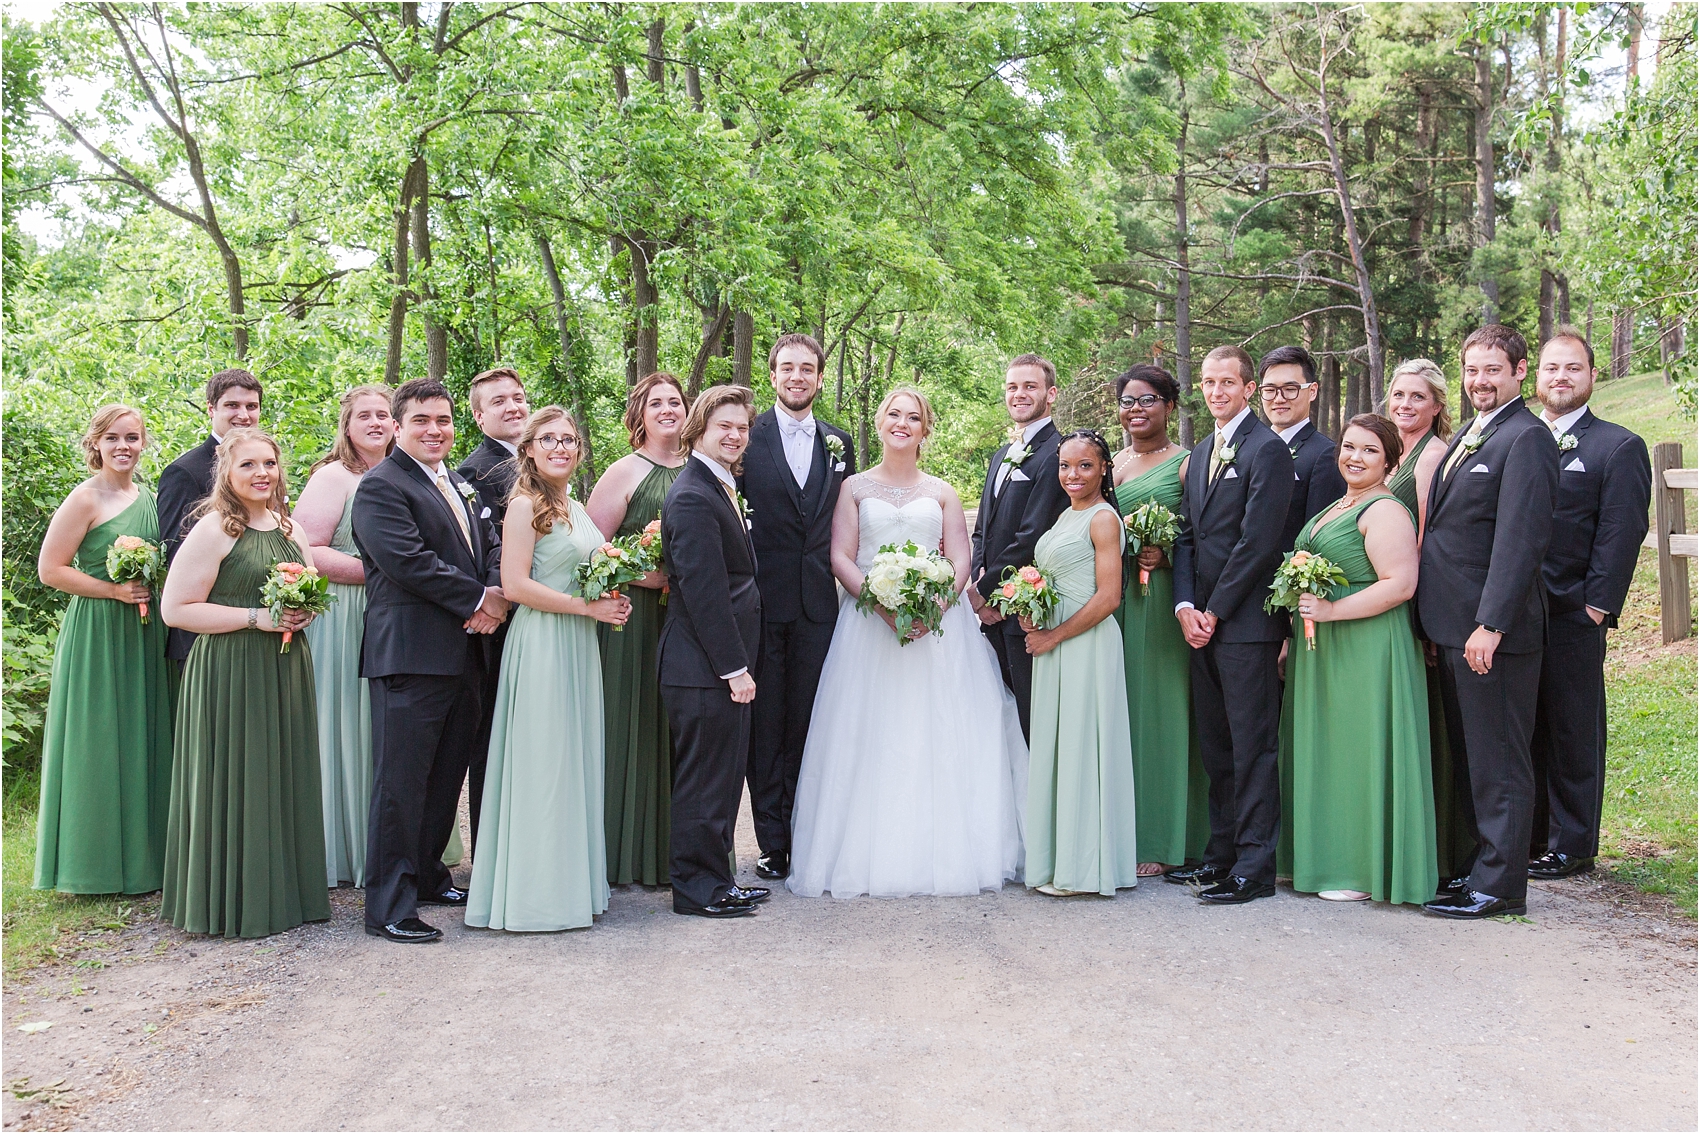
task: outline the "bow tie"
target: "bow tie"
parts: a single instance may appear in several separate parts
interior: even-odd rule
[[[783,435],[789,439],[801,435],[812,438],[815,433],[815,419],[811,416],[801,421],[791,418],[787,415],[781,418],[780,424]]]

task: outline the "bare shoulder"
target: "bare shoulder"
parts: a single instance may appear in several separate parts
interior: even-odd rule
[[[1395,497],[1389,494],[1380,497],[1369,504],[1360,515],[1359,522],[1360,530],[1368,531],[1372,528],[1394,529],[1401,527],[1414,531],[1414,522],[1406,506]]]

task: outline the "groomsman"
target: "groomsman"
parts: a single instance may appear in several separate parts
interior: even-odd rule
[[[1221,346],[1208,353],[1202,362],[1200,386],[1216,427],[1191,451],[1174,558],[1175,611],[1191,650],[1192,689],[1202,760],[1209,779],[1210,836],[1201,865],[1167,872],[1168,882],[1200,884],[1199,898],[1210,904],[1238,904],[1273,895],[1280,814],[1278,743],[1281,691],[1277,660],[1288,631],[1285,618],[1264,612],[1263,604],[1283,555],[1282,536],[1295,488],[1293,459],[1286,444],[1250,410],[1258,386],[1252,358],[1238,346]]]
[[[1268,423],[1288,449],[1294,465],[1294,486],[1282,533],[1282,552],[1291,551],[1304,524],[1346,494],[1346,485],[1337,464],[1335,443],[1313,425],[1310,414],[1318,389],[1315,361],[1307,350],[1298,346],[1281,346],[1264,355],[1258,366],[1258,390]]]
[[[775,407],[755,418],[739,484],[749,506],[764,620],[759,666],[760,690],[754,702],[748,771],[754,825],[760,851],[755,872],[765,879],[784,879],[789,873],[792,808],[815,695],[837,617],[838,601],[830,560],[832,519],[842,481],[856,472],[854,448],[849,434],[812,416],[812,404],[822,387],[823,351],[815,339],[805,333],[781,335],[769,352],[770,380],[775,393]]]
[[[1424,636],[1439,647],[1442,698],[1464,824],[1477,844],[1467,876],[1442,881],[1439,896],[1423,907],[1431,913],[1454,918],[1483,918],[1525,910],[1534,785],[1530,753],[1547,620],[1541,564],[1551,540],[1560,455],[1549,430],[1522,402],[1521,387],[1527,371],[1526,341],[1510,327],[1490,323],[1471,333],[1462,347],[1463,387],[1477,415],[1470,427],[1455,436],[1431,485],[1417,591],[1418,614]]]
[[[1547,624],[1532,747],[1536,794],[1529,877],[1552,879],[1592,870],[1596,855],[1606,767],[1606,717],[1603,669],[1607,630],[1616,625],[1647,530],[1652,486],[1647,446],[1636,433],[1593,416],[1587,405],[1597,376],[1591,346],[1577,328],[1560,325],[1541,349],[1536,390],[1543,407],[1541,418],[1556,440],[1560,468],[1551,543],[1541,569],[1547,597]]]
[[[484,649],[476,635],[491,635],[510,608],[500,589],[500,542],[471,485],[445,465],[454,440],[454,410],[448,390],[434,379],[414,379],[397,388],[391,401],[399,435],[391,455],[362,477],[353,504],[353,535],[365,564],[367,599],[361,665],[372,704],[374,774],[368,831],[365,925],[367,933],[406,944],[439,940],[442,932],[417,917],[418,904],[465,905],[466,898],[442,863],[482,713]]]
[[[263,392],[259,381],[246,369],[234,368],[215,373],[207,383],[205,400],[211,427],[209,436],[199,445],[178,457],[162,471],[158,482],[157,501],[159,529],[168,565],[173,559],[184,535],[190,513],[211,492],[217,449],[231,429],[254,427],[258,422]],[[171,627],[167,640],[167,657],[180,663],[186,660],[196,635]]]
[[[670,872],[675,913],[715,918],[747,917],[770,893],[766,888],[738,888],[731,869],[734,831],[745,771],[757,685],[751,673],[762,646],[762,599],[757,586],[755,552],[749,535],[750,515],[739,497],[735,477],[748,442],[753,406],[749,388],[734,385],[709,387],[694,403],[681,439],[692,452],[667,494],[661,516],[663,548],[671,595],[658,647],[659,682],[674,745]]]
[[[485,440],[462,463],[457,473],[477,490],[482,518],[488,518],[500,539],[508,496],[518,473],[514,460],[530,412],[525,392],[515,369],[502,367],[477,374],[470,383],[468,395],[471,413]],[[473,854],[476,853],[483,789],[501,660],[507,629],[506,621],[493,633],[480,639],[484,653],[483,664],[484,684],[478,732],[474,741],[468,769],[468,792]]]
[[[1070,502],[1057,477],[1060,437],[1049,416],[1057,395],[1055,365],[1038,354],[1019,355],[1007,367],[1003,398],[1012,421],[1010,440],[993,455],[985,480],[972,538],[971,578],[975,583],[965,591],[995,651],[1004,683],[1014,694],[1024,738],[1030,739],[1030,713],[1032,660],[1025,647],[1025,636],[1016,619],[1005,617],[985,601],[1001,584],[1006,567],[1031,565],[1038,539],[1051,528]]]

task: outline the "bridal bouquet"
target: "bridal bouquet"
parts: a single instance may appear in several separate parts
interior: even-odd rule
[[[329,581],[314,568],[295,562],[279,562],[274,564],[261,590],[262,601],[269,607],[274,624],[280,623],[285,610],[307,611],[316,615],[323,613],[338,599],[328,591]],[[289,652],[294,631],[283,630],[280,654]]]
[[[158,591],[162,587],[166,572],[166,563],[162,548],[157,544],[133,535],[118,536],[107,553],[106,566],[109,577],[114,583],[143,582],[152,591]],[[144,626],[150,622],[149,603],[145,600],[139,604],[140,621]]]
[[[1147,546],[1157,547],[1166,552],[1171,550],[1178,536],[1179,516],[1163,504],[1152,500],[1138,506],[1124,520],[1129,542],[1128,553],[1136,556]],[[1142,595],[1149,595],[1150,570],[1141,565],[1139,573]]]
[[[1271,613],[1277,609],[1298,610],[1301,595],[1306,593],[1326,598],[1335,585],[1347,585],[1348,579],[1339,567],[1326,558],[1304,550],[1296,550],[1288,554],[1276,572],[1272,589],[1264,604],[1265,613]],[[1303,619],[1307,649],[1315,650],[1315,621],[1309,617]]]
[[[640,555],[627,546],[622,545],[626,541],[610,541],[602,544],[576,569],[581,595],[589,600],[605,597],[618,596],[620,588],[643,577],[649,569],[640,560]],[[616,624],[612,627],[615,632],[623,632],[623,625]]]
[[[856,606],[863,612],[876,605],[894,616],[900,646],[908,643],[917,624],[934,634],[942,634],[942,616],[955,599],[955,570],[951,561],[935,551],[923,551],[911,540],[901,547],[891,543],[882,547],[871,560]]]
[[[1010,565],[1005,569],[1001,585],[988,598],[987,603],[1007,616],[1025,617],[1032,625],[1042,627],[1055,609],[1057,598],[1053,581],[1046,573],[1031,565],[1020,567]]]

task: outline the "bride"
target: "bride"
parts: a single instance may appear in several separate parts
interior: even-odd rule
[[[834,897],[974,894],[1019,876],[1022,856],[1019,803],[1025,799],[1027,758],[1014,701],[998,675],[995,658],[967,604],[958,602],[943,616],[941,637],[912,629],[901,645],[892,615],[856,610],[868,563],[882,546],[913,541],[922,548],[938,548],[955,566],[958,595],[967,581],[970,547],[964,512],[956,491],[940,479],[920,473],[916,460],[934,421],[931,406],[919,391],[900,387],[886,396],[875,415],[883,459],[865,473],[849,478],[842,486],[833,522],[833,572],[846,591],[822,675],[802,760],[793,813],[793,862],[787,886],[798,895]]]

